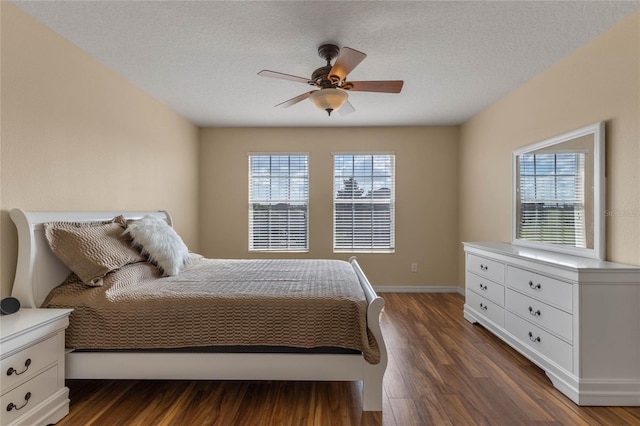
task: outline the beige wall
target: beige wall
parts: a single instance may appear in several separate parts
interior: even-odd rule
[[[12,208],[39,210],[149,210],[166,209],[172,213],[178,231],[189,245],[197,250],[197,172],[198,128],[97,61],[8,3],[1,1],[2,97],[0,212],[0,271],[2,297],[9,296],[14,274],[17,249],[16,230],[7,213]]]
[[[607,245],[607,259],[640,266],[640,13],[636,13],[471,119],[462,126],[460,132],[460,218],[459,233],[462,241],[479,241],[490,240],[507,242],[511,240],[511,152],[515,149],[602,120],[606,120],[606,141],[607,209],[617,214],[606,219]]]
[[[349,259],[350,254],[332,253],[332,152],[377,151],[396,152],[396,252],[392,254],[356,254],[373,285],[420,286],[458,286],[456,271],[458,237],[457,230],[458,127],[417,127],[412,128],[268,129],[203,129],[201,133],[200,166],[200,185],[201,251],[206,257],[242,258],[262,256],[248,251],[248,152],[308,152],[310,180],[310,248],[307,254],[280,255],[290,257]],[[419,273],[410,273],[411,262],[418,262]]]

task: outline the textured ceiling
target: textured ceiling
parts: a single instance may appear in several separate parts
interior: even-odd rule
[[[287,1],[188,1],[15,1],[17,6],[176,111],[200,126],[311,126],[444,125],[459,124],[546,69],[640,8],[639,1],[579,1],[449,2]],[[285,109],[272,106],[310,90],[309,85],[257,76],[258,71],[265,69],[306,77],[325,63],[317,54],[317,47],[326,41],[367,53],[367,57],[349,76],[349,80],[403,79],[405,83],[401,94],[351,92],[349,100],[357,110],[349,115],[328,117],[307,100]]]

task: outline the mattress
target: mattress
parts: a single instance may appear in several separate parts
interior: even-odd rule
[[[144,262],[128,265],[107,275],[101,287],[88,287],[73,275],[49,294],[42,307],[53,308],[74,308],[66,334],[66,346],[71,349],[94,350],[195,348],[210,346],[237,346],[311,348],[332,347],[360,351],[368,363],[377,364],[380,359],[380,352],[376,341],[366,327],[367,302],[363,290],[352,266],[348,262],[336,260],[248,259],[203,259],[191,263],[176,277],[161,277],[154,266]]]

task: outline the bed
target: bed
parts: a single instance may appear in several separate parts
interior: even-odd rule
[[[236,346],[218,346],[202,345],[200,341],[174,349],[140,348],[85,350],[78,348],[68,349],[65,358],[67,379],[220,380],[257,380],[362,381],[362,410],[367,411],[382,411],[382,383],[387,364],[387,353],[379,321],[385,301],[376,294],[355,258],[351,257],[348,262],[334,261],[336,267],[346,273],[343,266],[348,264],[361,290],[362,299],[359,303],[366,334],[362,347],[337,350],[330,344],[306,348],[301,344],[291,350],[282,347],[275,342],[272,346],[244,341]],[[59,290],[60,284],[68,278],[72,271],[53,253],[45,236],[45,224],[53,222],[92,223],[111,220],[118,214],[128,221],[149,217],[163,220],[170,225],[172,217],[166,212],[27,212],[14,208],[9,214],[18,231],[18,260],[12,296],[19,299],[23,307],[41,307],[49,296]],[[226,269],[227,264],[220,260],[200,259],[194,262],[197,266],[186,268],[177,277],[187,277],[197,269],[208,267],[210,263]],[[260,273],[261,262],[251,263],[247,260],[232,260],[243,265],[253,281]],[[285,288],[297,287],[303,284],[289,282],[294,277],[300,275],[300,271],[292,271]],[[320,261],[309,260],[304,268],[315,267]],[[325,303],[320,293],[317,304]],[[235,297],[228,303],[240,303]],[[182,278],[182,284],[190,280]],[[301,341],[305,341],[305,336],[300,336]],[[74,320],[72,314],[70,328]]]

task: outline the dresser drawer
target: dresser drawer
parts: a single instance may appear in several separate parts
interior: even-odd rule
[[[504,311],[503,307],[479,295],[472,291],[466,290],[466,304],[475,311],[501,327],[504,327]]]
[[[504,287],[497,283],[486,278],[481,277],[467,271],[465,283],[466,285],[466,289],[473,291],[503,307],[504,305]]]
[[[524,320],[511,312],[506,312],[506,330],[522,341],[526,345],[545,356],[568,371],[572,371],[573,346],[538,327]]]
[[[35,377],[0,397],[0,407],[2,410],[2,421],[4,425],[12,422],[19,417],[31,410],[58,390],[57,366],[53,366]]]
[[[506,304],[507,310],[518,315],[526,320],[547,330],[571,342],[573,334],[573,316],[568,313],[537,300],[517,292],[511,289],[507,289],[506,298]]]
[[[466,261],[466,267],[468,271],[490,279],[499,283],[504,283],[505,273],[505,265],[499,262],[468,253]]]
[[[534,297],[559,307],[569,312],[573,312],[573,299],[572,294],[573,288],[572,284],[549,277],[508,265],[506,283],[507,287],[515,289],[523,293]]]
[[[49,338],[1,360],[0,365],[2,377],[2,393],[19,383],[27,380],[38,372],[49,365],[56,363],[57,359],[57,336],[53,336]]]

